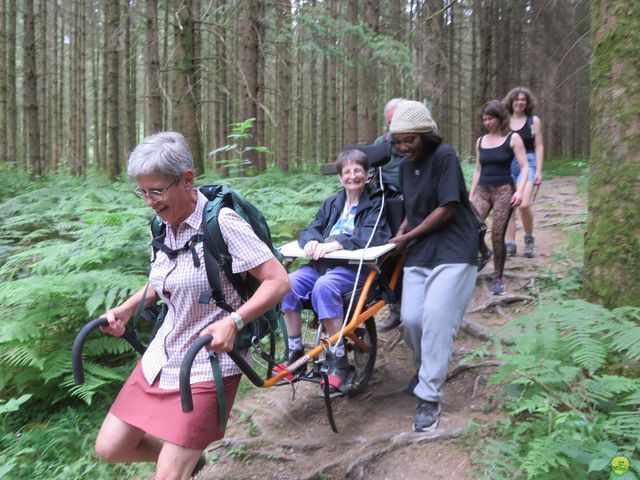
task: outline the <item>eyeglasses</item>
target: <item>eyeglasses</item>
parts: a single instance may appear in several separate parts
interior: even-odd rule
[[[137,188],[133,193],[145,202],[147,198],[151,198],[154,201],[159,201],[163,200],[166,191],[179,182],[180,176],[171,183],[166,187],[162,189],[152,189],[147,192],[146,193],[143,189]]]

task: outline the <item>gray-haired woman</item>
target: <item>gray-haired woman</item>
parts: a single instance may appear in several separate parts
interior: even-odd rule
[[[201,229],[206,197],[194,187],[195,174],[192,157],[184,137],[176,132],[161,132],[145,138],[130,155],[127,173],[137,182],[136,194],[146,202],[166,225],[165,245],[167,249],[182,252],[174,256],[158,250],[149,275],[149,288],[144,287],[123,303],[107,312],[108,326],[103,328],[104,333],[120,336],[144,296],[144,304],[149,305],[158,297],[169,306],[165,320],[140,361],[118,395],[104,421],[96,441],[96,453],[108,462],[156,462],[156,479],[187,479],[204,466],[203,450],[211,442],[224,436],[220,428],[216,388],[206,352],[202,351],[196,356],[191,373],[194,411],[188,414],[182,413],[179,395],[178,374],[184,354],[200,334],[211,334],[214,340],[206,347],[219,353],[232,350],[237,328],[233,315],[248,323],[277,303],[290,288],[286,271],[269,249],[255,234],[248,223],[230,208],[222,208],[218,217],[220,228],[231,255],[234,272],[246,272],[262,282],[255,294],[243,304],[225,274],[221,273],[222,289],[228,303],[237,310],[231,315],[214,304],[199,304],[200,292],[210,289],[204,268],[197,268],[191,252],[181,248],[189,242],[204,266],[202,242],[194,241]],[[240,381],[241,372],[225,353],[220,353],[220,362],[229,413]]]

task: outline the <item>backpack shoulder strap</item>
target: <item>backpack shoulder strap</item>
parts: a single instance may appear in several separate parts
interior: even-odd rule
[[[152,238],[152,242],[153,254],[152,262],[155,261],[157,252],[164,245],[164,241],[166,234],[166,226],[157,215],[151,219],[150,224],[150,229]]]

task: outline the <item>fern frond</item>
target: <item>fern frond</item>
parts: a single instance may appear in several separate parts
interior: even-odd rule
[[[609,375],[603,375],[601,376],[595,376],[589,379],[585,380],[585,385],[587,390],[588,400],[595,403],[607,401],[611,400],[620,394],[624,394],[636,391],[640,391],[640,381],[619,376]]]
[[[636,322],[627,319],[624,315],[620,315],[621,319],[617,323],[613,323],[608,329],[606,339],[610,342],[613,349],[618,352],[625,353],[631,359],[636,360],[640,360],[640,321]],[[626,309],[625,313],[634,314],[638,309]],[[619,309],[614,312],[622,313]]]
[[[38,353],[31,347],[24,345],[17,345],[15,346],[10,346],[0,347],[0,363],[7,365],[9,367],[20,368],[29,367],[33,367],[40,370],[44,367],[44,362]]]

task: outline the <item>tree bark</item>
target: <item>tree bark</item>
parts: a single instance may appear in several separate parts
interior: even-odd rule
[[[6,20],[6,14],[5,1],[0,2],[0,132],[7,132],[7,88],[6,47],[7,43]],[[1,140],[0,143],[0,165],[7,162],[7,144],[5,140]]]
[[[146,56],[147,64],[147,68],[146,72],[148,97],[147,104],[147,123],[146,134],[162,131],[162,97],[159,78],[159,72],[160,66],[158,42],[157,7],[157,0],[147,0],[146,11],[146,18],[147,30],[146,34],[147,44]]]
[[[7,42],[6,46],[7,50],[7,63],[6,68],[7,84],[7,90],[6,99],[7,103],[6,144],[6,155],[10,162],[18,164],[17,153],[17,128],[18,122],[17,99],[16,74],[16,33],[17,15],[16,0],[8,0],[6,13],[7,25]]]
[[[627,305],[640,306],[640,215],[638,207],[640,191],[640,96],[638,49],[640,42],[640,3],[634,0],[593,0],[592,5],[592,20],[593,50],[591,69],[593,117],[591,131],[591,154],[588,193],[588,215],[585,250],[584,284],[588,297],[609,307]]]
[[[372,143],[375,139],[378,133],[378,112],[380,108],[378,90],[378,86],[382,77],[381,71],[376,62],[370,61],[366,63],[362,77],[362,85],[361,92],[364,93],[361,103],[362,110],[361,121],[361,132],[359,132],[358,140]],[[379,35],[380,13],[381,0],[366,0],[365,21],[371,33],[375,35]],[[368,55],[370,59],[372,57],[371,48],[367,47]]]
[[[107,91],[106,99],[108,155],[107,159],[109,176],[113,181],[120,176],[122,169],[120,154],[119,129],[119,68],[120,56],[119,52],[120,34],[119,23],[120,25],[120,12],[118,0],[107,0],[105,12],[106,20],[106,41],[105,46],[107,75],[106,73]]]
[[[38,110],[38,87],[36,65],[35,27],[34,6],[33,0],[24,0],[24,15],[23,19],[24,31],[24,54],[23,58],[24,72],[24,76],[23,89],[25,117],[27,130],[27,142],[26,149],[32,176],[41,176],[44,172],[44,165],[42,157],[40,153],[40,130]]]
[[[276,166],[285,171],[289,168],[290,146],[292,139],[290,123],[291,107],[291,68],[291,44],[290,39],[291,19],[290,4],[289,0],[278,2],[276,16],[276,29],[280,38],[276,47],[276,59],[277,71],[276,90],[277,94],[276,105],[277,126]]]
[[[344,140],[346,144],[353,145],[357,143],[358,139],[359,120],[358,111],[358,42],[355,33],[351,32],[346,39],[346,45],[347,55],[345,65],[346,75],[345,108],[345,113],[344,126],[345,136]],[[358,13],[358,1],[352,1],[348,3],[348,21],[354,29],[359,24]],[[331,153],[336,154],[339,147]]]
[[[198,87],[196,82],[197,72],[199,68],[199,60],[195,55],[196,42],[195,33],[194,5],[192,0],[174,0],[174,12],[176,24],[174,25],[175,43],[175,76],[173,88],[173,93],[175,101],[174,114],[174,121],[175,129],[184,135],[189,145],[193,158],[197,174],[203,174],[205,169],[204,164],[202,142],[200,132],[198,104]]]
[[[241,28],[242,43],[240,53],[241,94],[240,109],[241,120],[252,118],[257,120],[258,114],[257,110],[258,88],[258,74],[257,67],[259,63],[259,33],[260,25],[258,15],[259,9],[258,0],[242,0],[244,17]],[[257,151],[250,149],[243,154],[243,158],[252,166],[259,169],[259,161]],[[248,147],[255,146],[257,131],[256,122],[250,131],[251,137],[244,144]]]

